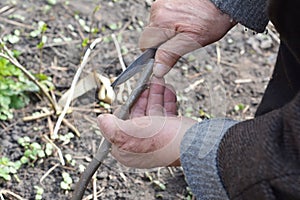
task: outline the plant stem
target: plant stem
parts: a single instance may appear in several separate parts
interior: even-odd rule
[[[102,162],[107,155],[110,151],[111,145],[106,139],[103,139],[94,157],[83,173],[80,179],[76,185],[72,198],[72,200],[81,200],[84,194],[85,190],[93,175],[95,173],[102,163]],[[152,73],[153,64],[154,60],[151,60],[146,67],[136,85],[136,88],[133,90],[128,99],[121,107],[115,115],[119,118],[124,120],[128,118],[129,112],[129,111],[132,106],[136,101],[144,90],[146,85],[149,80]]]

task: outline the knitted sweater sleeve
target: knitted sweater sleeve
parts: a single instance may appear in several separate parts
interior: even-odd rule
[[[220,10],[229,15],[236,21],[251,29],[252,29],[258,32],[263,32],[268,22],[267,7],[267,0],[211,0]]]
[[[217,151],[221,139],[228,128],[237,123],[237,122],[232,120],[226,119],[213,119],[209,120],[205,120],[196,124],[187,131],[181,143],[181,153],[180,158],[183,169],[185,174],[186,180],[193,193],[197,198],[199,200],[224,200],[228,199],[226,192],[222,184],[218,173],[216,161]]]

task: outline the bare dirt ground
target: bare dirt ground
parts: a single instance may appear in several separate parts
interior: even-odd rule
[[[19,0],[4,0],[0,3],[0,37],[4,38],[7,34],[14,34],[16,29],[20,31],[19,40],[15,45],[7,42],[8,48],[20,51],[19,62],[33,73],[43,73],[51,77],[55,87],[54,94],[58,100],[62,93],[70,87],[74,75],[79,66],[83,55],[86,49],[82,44],[87,38],[91,41],[101,36],[104,41],[96,46],[82,75],[83,77],[90,72],[95,71],[107,77],[115,77],[121,72],[121,68],[114,43],[111,38],[111,34],[115,34],[122,49],[124,61],[127,65],[140,53],[138,46],[138,38],[143,28],[147,23],[151,1],[123,0],[103,0],[99,1],[87,0],[58,1],[52,6],[49,1]],[[207,117],[229,117],[238,120],[245,120],[253,117],[272,72],[278,46],[277,39],[273,32],[273,28],[269,26],[269,33],[263,34],[256,34],[239,24],[227,34],[221,41],[187,55],[179,61],[167,77],[167,82],[173,85],[176,89],[180,107],[179,114],[189,116],[199,119]],[[10,192],[1,195],[5,199],[19,199],[13,193],[24,199],[35,199],[37,191],[35,186],[43,187],[44,191],[42,195],[43,199],[69,199],[75,184],[71,184],[71,190],[63,190],[60,184],[63,180],[62,173],[67,172],[76,183],[80,176],[80,166],[87,166],[101,139],[95,120],[98,114],[91,111],[99,101],[95,91],[84,95],[73,103],[77,110],[67,116],[81,133],[81,137],[72,137],[69,143],[58,140],[53,142],[61,149],[63,155],[68,154],[72,155],[73,164],[67,163],[64,167],[60,163],[57,152],[47,158],[35,162],[33,166],[25,165],[17,172],[18,179],[14,178],[10,181],[5,181],[0,178],[0,188]],[[109,156],[98,171],[95,180],[95,185],[90,184],[85,195],[86,199],[90,199],[94,188],[98,195],[98,199],[185,199],[193,198],[184,179],[182,168],[163,168],[146,171],[124,168]],[[47,118],[24,122],[23,118],[41,110],[48,106],[46,101],[35,97],[27,107],[16,111],[13,120],[0,122],[0,157],[5,156],[14,161],[20,159],[24,150],[17,142],[18,138],[28,136],[31,140],[42,144],[46,144],[45,136],[49,136],[49,124]],[[48,38],[42,50],[36,47],[41,40],[41,35],[33,38],[30,33],[36,29],[39,21],[45,22],[48,27],[44,34]],[[65,135],[71,131],[64,124],[58,134]],[[110,112],[114,109],[113,105],[110,109],[101,108],[102,112]],[[49,118],[55,123],[57,117],[53,116]],[[97,30],[92,33],[87,29],[92,29]],[[100,9],[94,12],[98,5]],[[1,10],[7,6],[8,10]]]

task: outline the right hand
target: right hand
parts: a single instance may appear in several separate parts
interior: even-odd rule
[[[157,0],[152,4],[150,16],[150,22],[143,32],[140,39],[140,48],[145,49],[153,47],[159,47],[156,53],[153,72],[155,76],[160,77],[164,76],[175,64],[180,57],[192,51],[212,43],[223,37],[236,23],[227,14],[223,13],[209,0]]]
[[[190,118],[179,116],[177,116],[177,106],[176,95],[174,89],[168,85],[166,85],[163,78],[157,78],[153,77],[149,88],[144,91],[130,111],[130,115],[131,119],[127,120],[121,120],[111,114],[103,114],[98,117],[98,124],[101,132],[106,139],[112,143],[112,155],[120,162],[126,166],[138,168],[149,168],[167,166],[180,166],[180,143],[186,131],[197,122]]]

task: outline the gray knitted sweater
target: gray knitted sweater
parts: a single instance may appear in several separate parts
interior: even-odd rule
[[[183,169],[185,174],[186,180],[193,193],[197,198],[199,200],[224,200],[228,199],[226,192],[223,186],[220,178],[218,173],[216,157],[219,144],[226,131],[237,122],[232,120],[226,119],[214,119],[210,120],[205,120],[192,126],[186,133],[182,141],[181,146],[181,153],[180,158]]]
[[[211,0],[219,9],[225,13],[229,14],[234,20],[244,25],[245,26],[258,32],[263,32],[268,22],[267,7],[267,0]]]

